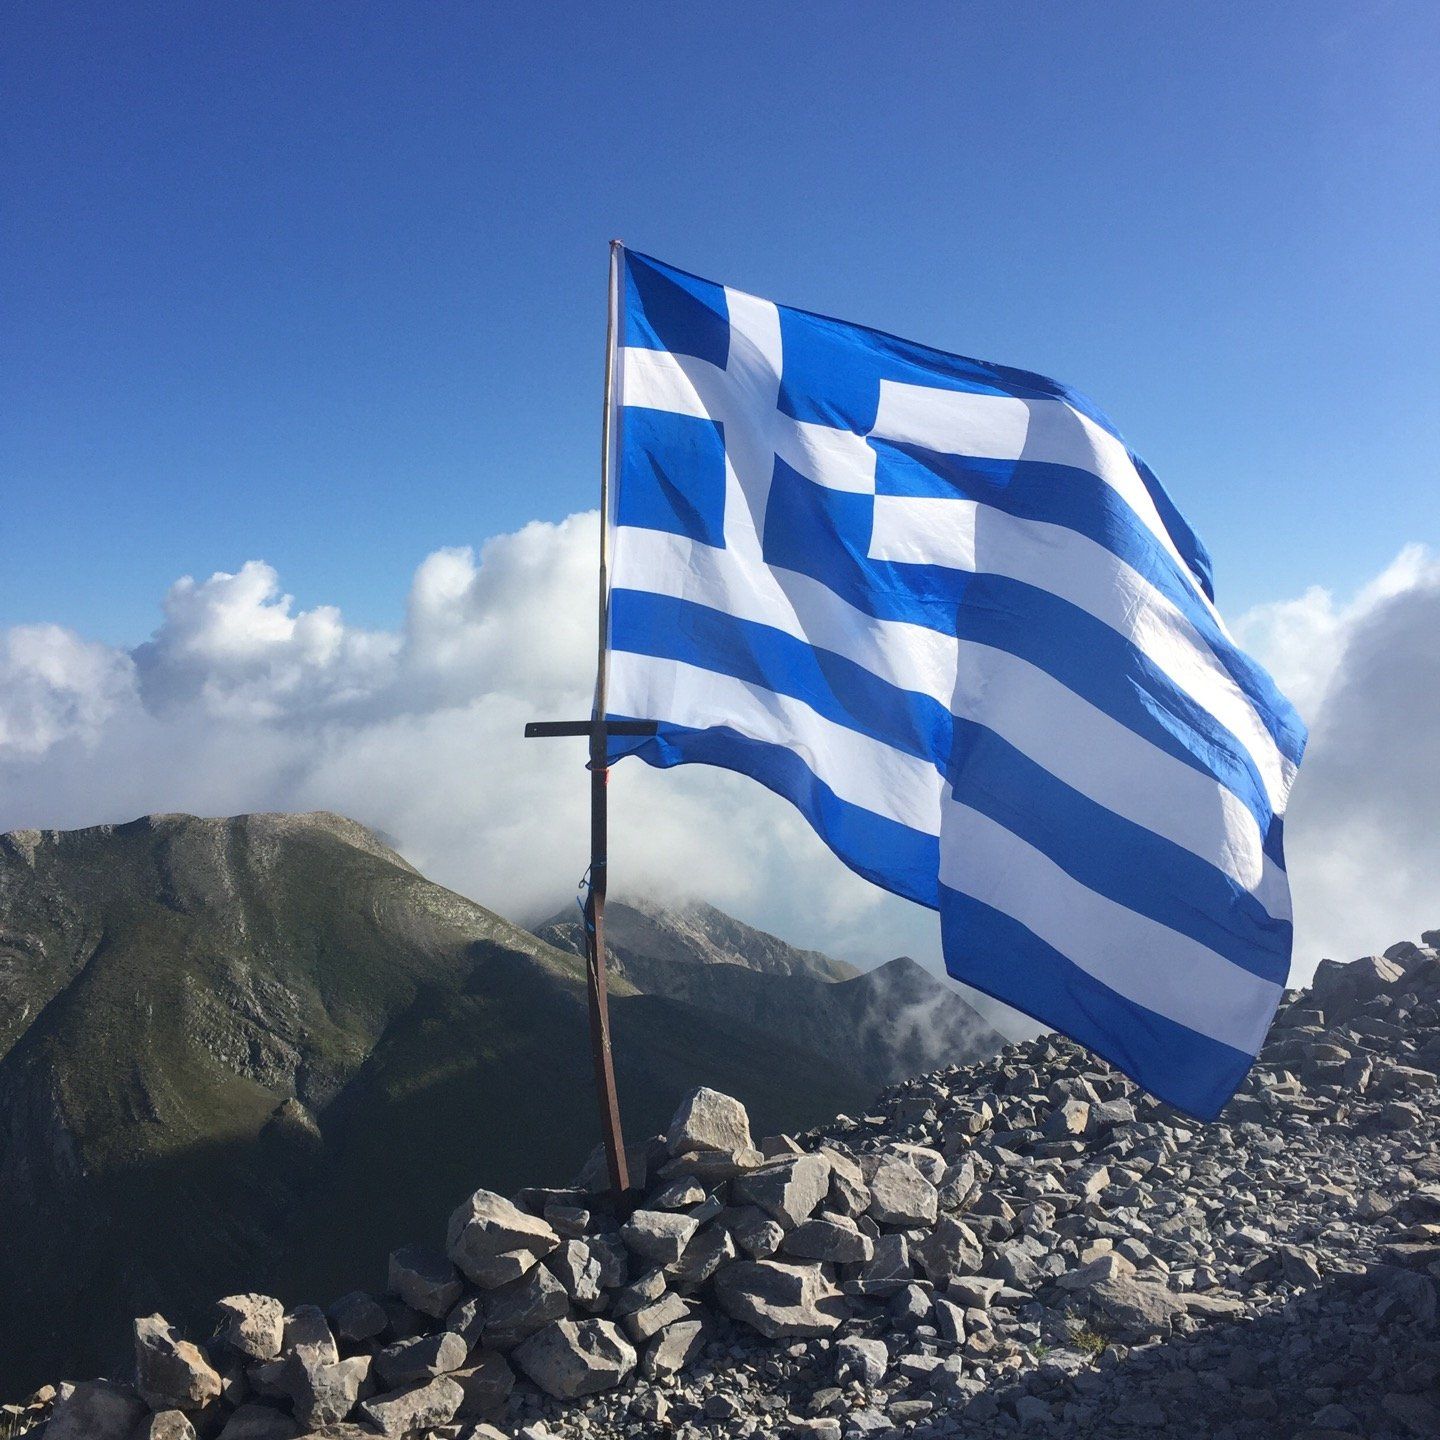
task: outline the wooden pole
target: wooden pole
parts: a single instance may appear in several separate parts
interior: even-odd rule
[[[623,252],[620,243],[612,240],[610,248],[602,435],[597,670],[590,739],[591,804],[591,855],[586,909],[587,973],[593,1062],[610,1183],[618,1201],[630,1188],[615,1082],[609,1022],[604,923],[608,873],[608,735],[605,721],[608,681],[609,598],[609,519],[613,442],[612,423],[620,258]]]

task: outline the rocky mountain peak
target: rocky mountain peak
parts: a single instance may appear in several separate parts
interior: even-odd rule
[[[620,1202],[588,1185],[470,1194],[432,1244],[395,1249],[377,1293],[350,1292],[324,1310],[247,1291],[219,1300],[213,1340],[196,1344],[156,1313],[135,1321],[131,1377],[44,1390],[9,1413],[19,1435],[49,1421],[46,1440],[131,1440],[131,1435],[410,1437],[414,1440],[619,1440],[623,1437],[980,1437],[1181,1434],[1221,1440],[1413,1440],[1440,1432],[1440,1105],[1440,953],[1427,941],[1400,954],[1320,971],[1313,987],[1288,1001],[1248,1082],[1218,1122],[1202,1126],[1149,1097],[1075,1045],[1049,1036],[1011,1046],[981,1063],[918,1076],[884,1093],[864,1115],[758,1141],[743,1104],[708,1087],[686,1095],[663,1133],[632,1147],[637,1192]]]

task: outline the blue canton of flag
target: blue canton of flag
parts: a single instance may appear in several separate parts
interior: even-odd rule
[[[657,767],[699,761],[747,774],[794,803],[842,861],[879,886],[939,910],[948,972],[1091,1047],[1153,1093],[1200,1117],[1213,1118],[1241,1082],[1262,1042],[1287,978],[1292,932],[1280,817],[1306,740],[1303,724],[1263,670],[1235,645],[1214,607],[1207,553],[1155,478],[1088,400],[1041,376],[960,357],[720,287],[635,253],[625,253],[615,362],[609,717],[659,721],[654,738],[611,741],[611,758],[633,753]]]

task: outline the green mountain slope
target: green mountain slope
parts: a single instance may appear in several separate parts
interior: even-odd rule
[[[436,1233],[447,1211],[471,1188],[567,1180],[591,1149],[596,1132],[580,961],[422,877],[362,827],[332,815],[205,820],[173,815],[75,832],[16,832],[0,838],[0,1358],[0,1393],[17,1393],[56,1374],[85,1375],[123,1362],[130,1316],[162,1308],[173,1319],[203,1321],[215,1295],[252,1287],[309,1299],[377,1280],[388,1247]],[[761,1128],[799,1128],[867,1102],[873,1086],[836,1062],[679,999],[638,994],[617,976],[613,1010],[622,1100],[633,1139],[660,1127],[684,1089],[703,1082],[742,1096]]]

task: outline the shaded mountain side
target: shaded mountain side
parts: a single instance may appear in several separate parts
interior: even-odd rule
[[[581,995],[542,993],[522,968],[506,962],[487,965],[467,994],[434,994],[396,1025],[329,1117],[331,1163],[284,1266],[278,1292],[287,1300],[334,1290],[350,1274],[383,1270],[388,1250],[418,1222],[435,1234],[474,1184],[474,1146],[458,1142],[484,1118],[486,1183],[506,1194],[529,1183],[566,1184],[587,1160],[598,1134],[586,1009]],[[611,1006],[614,1059],[627,1142],[633,1144],[666,1129],[678,1094],[698,1084],[725,1086],[749,1106],[758,1136],[785,1130],[801,1113],[815,1124],[837,1110],[857,1113],[870,1102],[876,1088],[846,1066],[707,1009],[657,995],[615,997]]]
[[[355,1247],[417,1233],[477,1182],[503,1186],[518,1175],[566,1179],[596,1135],[581,962],[421,876],[359,824],[326,815],[205,820],[173,815],[74,832],[16,832],[0,838],[0,1336],[0,1390],[17,1392],[42,1376],[104,1371],[128,1344],[116,1317],[158,1309],[187,1317],[201,1301],[269,1275],[281,1291],[292,1259],[320,1289],[345,1282]],[[861,1106],[870,1090],[842,1065],[655,996],[639,997],[621,976],[613,985],[622,1087],[638,1135],[689,1085],[716,1083],[746,1094],[777,1129],[803,1126],[834,1110]]]
[[[627,897],[608,901],[605,912],[606,943],[620,955],[639,955],[696,967],[723,963],[771,975],[808,975],[824,980],[847,980],[862,973],[854,966],[816,951],[801,949],[730,916],[708,904],[694,899],[668,906],[649,899]],[[577,907],[570,906],[535,928],[535,934],[549,943],[572,953],[583,954],[583,940]]]
[[[952,986],[906,956],[840,981],[827,979],[818,968],[796,966],[774,973],[729,963],[696,963],[674,958],[659,916],[641,929],[628,925],[609,929],[607,907],[607,947],[621,975],[646,994],[671,997],[725,1015],[779,1041],[795,1044],[822,1055],[842,1056],[854,1079],[873,1090],[945,1065],[972,1063],[996,1052],[1007,1042]],[[580,922],[556,918],[538,932],[557,945],[582,954],[583,934]],[[650,950],[614,937],[617,933],[651,946]]]

